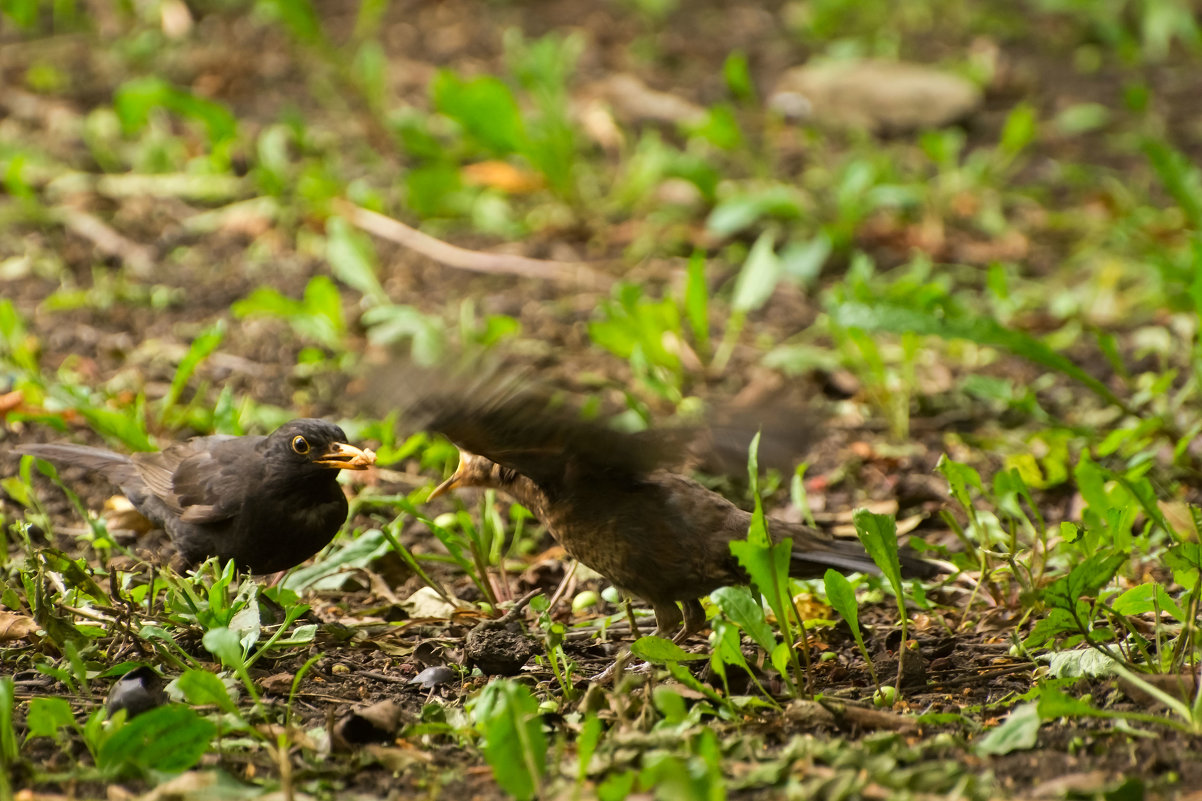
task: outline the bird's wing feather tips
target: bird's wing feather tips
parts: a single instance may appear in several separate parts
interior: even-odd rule
[[[385,371],[389,375],[371,381],[373,401],[401,411],[401,425],[441,433],[462,449],[482,456],[540,482],[560,479],[568,463],[587,464],[592,469],[636,476],[681,463],[686,456],[686,444],[696,434],[681,427],[633,433],[620,432],[600,422],[583,419],[578,405],[565,395],[530,380],[526,370],[502,374],[498,368],[445,372],[408,365],[396,365]]]
[[[164,452],[148,452],[133,455],[132,461],[141,479],[152,494],[165,504],[167,508],[176,514],[182,513],[183,509],[173,487],[173,472],[178,463],[169,461]]]
[[[223,437],[198,438],[170,446],[161,452],[135,455],[134,460],[140,475],[155,495],[184,521],[194,523],[212,523],[230,519],[238,513],[245,495],[246,477],[239,473],[240,455],[251,452],[259,438]]]

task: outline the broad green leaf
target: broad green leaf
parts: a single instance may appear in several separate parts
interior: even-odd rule
[[[709,291],[706,281],[706,263],[704,253],[697,249],[689,259],[684,302],[684,311],[699,352],[703,358],[709,351]]]
[[[817,280],[833,249],[833,244],[829,235],[820,232],[807,241],[801,242],[790,242],[783,247],[780,256],[783,274],[791,280],[804,285],[811,285]]]
[[[972,502],[969,492],[969,488],[975,488],[984,495],[985,491],[979,472],[970,466],[953,460],[943,453],[937,462],[936,469],[943,474],[949,485],[949,490],[953,497],[966,509],[971,508]]]
[[[153,709],[129,721],[104,742],[97,753],[97,767],[105,774],[112,777],[134,774],[145,775],[151,770],[162,773],[180,773],[194,766],[206,752],[211,741],[217,732],[216,726],[186,706],[172,704]]]
[[[639,775],[633,770],[627,770],[620,772],[609,773],[597,786],[596,790],[599,801],[625,801],[632,793]]]
[[[145,77],[131,80],[120,86],[114,94],[114,107],[125,131],[129,133],[139,132],[147,125],[151,112],[158,108],[164,108],[182,117],[200,122],[206,129],[211,145],[217,145],[235,138],[237,134],[237,118],[224,106],[214,101],[199,97],[187,90],[172,85],[158,77]]]
[[[154,450],[139,410],[129,408],[119,409],[86,405],[78,405],[75,409],[88,423],[93,429],[120,442],[130,450],[137,451],[147,451]]]
[[[367,39],[361,43],[355,52],[351,67],[351,71],[356,83],[372,108],[379,113],[384,109],[388,90],[388,60],[379,42],[374,39]]]
[[[662,715],[664,726],[677,726],[684,722],[688,714],[688,708],[679,692],[669,686],[659,685],[654,687],[652,699],[656,710]]]
[[[506,679],[492,682],[480,694],[473,711],[476,724],[485,737],[484,754],[498,784],[506,793],[520,801],[526,801],[538,795],[546,769],[547,744],[537,700],[524,685]]]
[[[736,312],[748,312],[760,308],[772,295],[783,272],[782,264],[775,252],[775,243],[773,234],[767,231],[760,235],[752,247],[737,278],[731,302],[732,309]]]
[[[445,332],[441,321],[436,317],[424,314],[412,306],[387,303],[365,310],[360,321],[367,329],[368,339],[374,344],[391,345],[408,338],[411,342],[411,353],[415,362],[422,365],[434,365],[442,358],[445,348]]]
[[[776,645],[776,638],[764,614],[763,607],[746,587],[729,586],[716,589],[710,597],[722,612],[742,628],[761,649],[769,654]]]
[[[340,336],[345,332],[346,327],[343,315],[341,295],[334,282],[328,277],[324,275],[318,275],[309,281],[305,289],[303,299],[307,312],[325,320],[335,335]]]
[[[13,725],[13,714],[15,702],[15,685],[12,676],[0,676],[0,770],[5,769],[17,760],[19,752],[15,729]]]
[[[710,643],[710,667],[712,672],[720,678],[729,693],[729,686],[727,680],[726,665],[746,668],[746,661],[741,649],[741,633],[738,628],[722,618],[716,618],[712,623],[712,633],[709,639]]]
[[[689,653],[672,641],[658,636],[642,636],[631,644],[631,653],[638,658],[656,664],[665,664],[669,662],[678,662],[705,659],[707,655]]]
[[[1086,701],[1071,696],[1057,688],[1047,684],[1038,686],[1039,698],[1037,704],[1038,713],[1041,720],[1048,721],[1063,717],[1109,717],[1107,713],[1094,707]]]
[[[1043,518],[1019,470],[1013,467],[999,472],[994,476],[993,485],[993,492],[999,507],[1014,518],[1026,521],[1028,508],[1035,515],[1039,528],[1043,529]]]
[[[264,315],[285,318],[295,314],[303,312],[304,306],[295,299],[289,298],[269,287],[260,287],[244,298],[234,302],[231,306],[231,310],[236,317],[244,317],[256,315]]]
[[[732,708],[729,700],[717,692],[710,686],[701,682],[691,673],[687,667],[675,661],[665,663],[665,667],[675,680],[692,690],[701,694],[718,707],[729,709]]]
[[[755,87],[751,75],[746,54],[741,50],[733,50],[726,58],[723,65],[723,74],[727,88],[733,97],[739,100],[753,100],[755,96]]]
[[[795,650],[789,642],[782,641],[777,643],[769,653],[769,659],[772,665],[782,677],[790,675],[788,673],[791,661],[795,655]]]
[[[65,698],[55,697],[35,697],[30,700],[26,720],[28,731],[27,738],[36,737],[55,737],[60,728],[75,726],[75,720],[71,705]]]
[[[1054,678],[1102,677],[1114,675],[1115,658],[1091,647],[1071,650],[1055,652],[1047,655],[1048,675]]]
[[[359,292],[374,304],[388,303],[389,299],[377,277],[376,254],[370,239],[354,230],[347,221],[339,217],[329,217],[326,226],[326,256],[335,277]]]
[[[856,509],[853,515],[853,522],[860,540],[867,551],[900,597],[902,587],[895,519],[889,515],[873,513],[866,509]]]
[[[1043,598],[1051,607],[1072,611],[1083,597],[1093,597],[1110,582],[1121,566],[1127,562],[1127,555],[1119,553],[1101,552],[1088,557],[1074,566],[1068,576],[1057,579],[1042,592]]]
[[[861,631],[858,622],[858,607],[853,589],[850,583],[844,575],[832,569],[828,569],[824,576],[824,585],[827,599],[838,614],[847,622],[858,644],[863,644]]]
[[[517,103],[510,89],[500,80],[489,75],[471,79],[463,79],[448,70],[440,70],[431,84],[431,94],[435,107],[442,113],[458,122],[468,134],[499,156],[514,153],[522,149],[526,142],[525,126]]]
[[[261,316],[275,317],[285,320],[301,335],[334,350],[341,346],[346,327],[342,312],[341,297],[333,280],[325,275],[318,275],[311,279],[307,285],[302,299],[298,300],[287,297],[270,287],[260,287],[245,298],[232,304],[231,309],[236,317]]]
[[[176,681],[176,685],[190,704],[197,705],[214,705],[226,713],[236,715],[238,714],[237,706],[231,697],[226,686],[218,676],[205,670],[193,669],[185,672]]]
[[[802,205],[798,190],[790,186],[776,185],[723,199],[711,212],[706,223],[707,229],[716,236],[728,236],[750,228],[766,216],[788,219],[795,219],[801,215]]]
[[[220,319],[200,333],[192,342],[188,351],[177,367],[168,392],[163,401],[162,408],[164,412],[176,404],[188,381],[202,362],[214,352],[223,340],[226,328],[224,320]]]
[[[1003,722],[985,734],[978,742],[975,749],[979,755],[998,756],[1008,754],[1014,751],[1030,749],[1035,746],[1042,721],[1038,711],[1038,703],[1030,702],[1015,706]]]
[[[1062,135],[1071,137],[1094,131],[1105,127],[1112,122],[1113,116],[1111,109],[1107,106],[1097,103],[1086,102],[1069,105],[1057,114],[1052,122]]]
[[[1038,619],[1023,642],[1025,648],[1036,648],[1041,647],[1063,635],[1072,634],[1082,634],[1080,627],[1070,610],[1051,608],[1044,617]]]
[[[1202,176],[1195,162],[1173,148],[1163,140],[1149,138],[1144,141],[1143,150],[1165,189],[1182,210],[1194,231],[1202,231]]]
[[[791,540],[785,540],[775,545],[766,545],[761,542],[752,542],[749,535],[749,540],[735,540],[730,543],[730,550],[743,569],[748,573],[752,582],[767,599],[770,607],[780,620],[784,619],[787,600],[790,598],[787,584],[789,563],[791,558]],[[752,532],[756,529],[753,523]]]
[[[589,713],[581,726],[580,732],[576,740],[577,767],[576,778],[579,785],[587,779],[590,762],[603,732],[602,720],[594,713]]]
[[[55,549],[46,548],[38,553],[46,568],[59,574],[62,578],[71,588],[82,592],[99,603],[104,604],[112,603],[112,599],[109,595],[92,577],[91,568],[84,559],[72,559],[62,552]]]
[[[744,136],[733,109],[727,104],[718,104],[708,109],[703,118],[698,122],[687,121],[680,126],[692,137],[701,138],[715,147],[729,151],[735,151],[745,145]]]
[[[1074,476],[1078,489],[1087,507],[1092,508],[1100,518],[1110,507],[1110,502],[1105,489],[1106,476],[1097,464],[1093,462],[1087,451],[1082,453],[1074,472]]]
[[[1164,557],[1165,564],[1173,571],[1174,579],[1180,584],[1187,587],[1193,587],[1198,580],[1199,571],[1202,571],[1202,547],[1196,542],[1184,542],[1171,547],[1165,552]]]
[[[218,627],[205,632],[202,639],[203,645],[209,652],[218,657],[224,666],[231,668],[236,668],[242,666],[244,662],[244,652],[240,636],[237,632],[225,627]]]
[[[1028,103],[1020,103],[1011,110],[1006,119],[998,146],[1000,151],[1009,158],[1015,157],[1033,141],[1036,131],[1036,109]]]
[[[456,215],[464,211],[463,182],[461,173],[457,165],[442,161],[434,161],[406,171],[404,176],[405,194],[408,207],[421,218]]]
[[[1146,582],[1124,592],[1112,601],[1112,607],[1119,615],[1132,616],[1150,613],[1158,610],[1167,613],[1177,621],[1184,623],[1186,616],[1179,604],[1168,593],[1159,582]]]
[[[261,13],[265,13],[276,19],[300,42],[315,46],[322,46],[328,43],[320,20],[310,0],[257,0],[256,7]]]

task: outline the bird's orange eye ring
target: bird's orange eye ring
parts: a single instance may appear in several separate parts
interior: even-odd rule
[[[295,453],[302,455],[307,455],[310,450],[310,446],[305,437],[297,435],[291,442],[291,446]]]

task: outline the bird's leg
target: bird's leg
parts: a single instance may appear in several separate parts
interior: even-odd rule
[[[682,601],[684,626],[673,639],[678,644],[682,643],[694,634],[705,628],[706,616],[703,608],[698,599],[691,599]]]
[[[683,617],[679,606],[673,601],[666,602],[653,602],[652,605],[657,625],[652,635],[664,638],[673,638],[680,627]]]
[[[623,595],[623,606],[626,617],[630,627],[632,639],[638,639],[641,635],[641,631],[636,620],[633,609],[633,599],[628,595]]]
[[[558,587],[553,592],[548,603],[547,614],[552,615],[556,607],[564,596],[573,592],[575,585],[573,581],[576,570],[579,564],[578,560],[573,559]]]
[[[653,604],[657,626],[652,636],[666,637],[680,625],[681,614],[674,601],[666,604]],[[590,680],[594,683],[603,683],[613,678],[624,669],[624,664],[631,654],[629,647],[624,647],[614,663]],[[630,626],[632,639],[639,639],[641,633],[632,608],[633,597],[623,593],[623,606]],[[629,668],[630,672],[641,673],[649,671],[651,667],[650,663],[643,662]]]

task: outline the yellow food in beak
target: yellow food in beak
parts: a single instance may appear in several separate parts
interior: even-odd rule
[[[371,449],[360,449],[346,443],[334,443],[318,459],[314,459],[312,463],[338,469],[363,470],[374,464],[376,460],[376,455]]]

